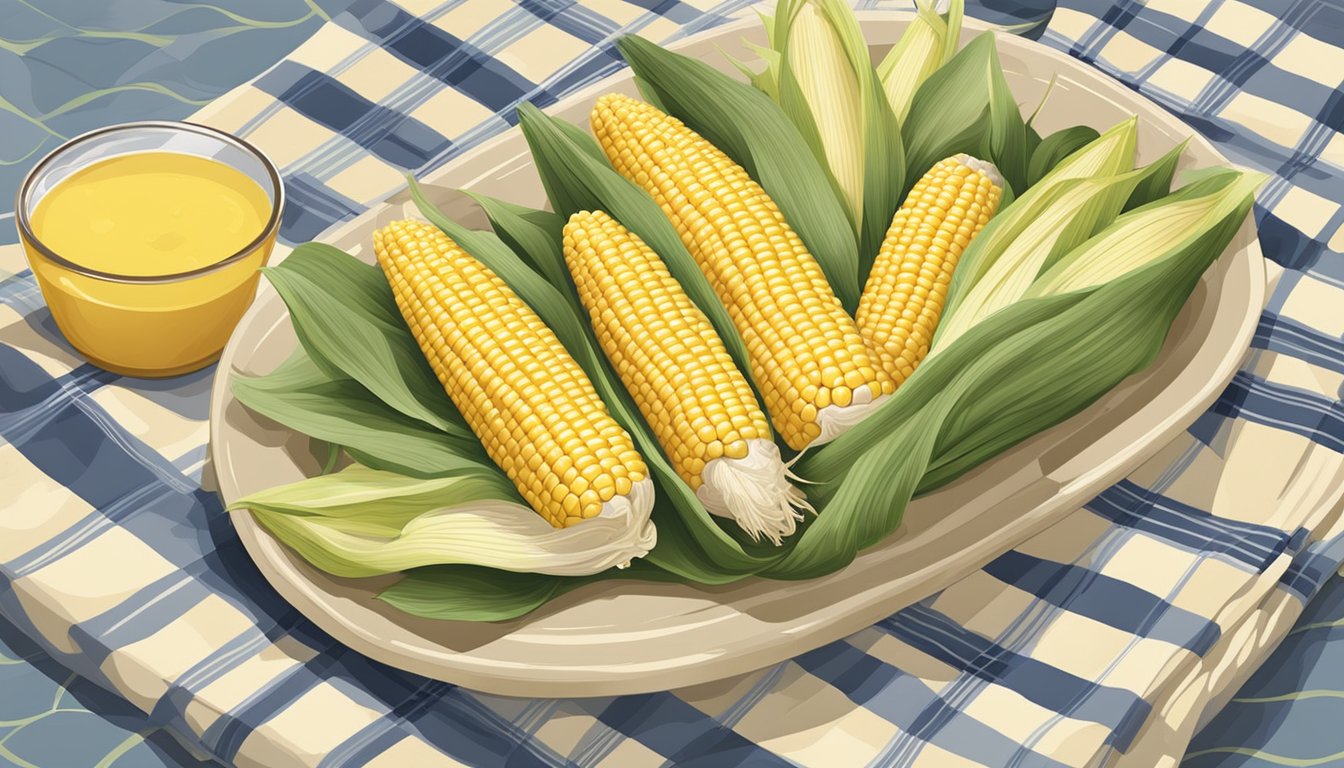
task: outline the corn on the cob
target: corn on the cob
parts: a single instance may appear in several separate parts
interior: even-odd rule
[[[860,331],[869,343],[883,347],[895,365],[890,372],[898,385],[906,380],[927,354],[942,311],[952,274],[965,248],[995,213],[1002,194],[1002,177],[991,163],[960,154],[939,162],[918,181],[894,217],[869,276],[855,317]]]
[[[555,527],[562,528],[599,516],[614,516],[652,502],[652,482],[629,434],[612,418],[586,375],[540,318],[497,276],[436,228],[420,221],[397,221],[374,232],[375,256],[389,281],[402,314],[440,382],[493,461],[506,473],[532,508]]]
[[[644,242],[604,212],[578,212],[570,218],[563,232],[564,256],[599,343],[656,436],[674,469],[713,514],[733,519],[754,539],[765,537],[776,544],[793,532],[806,498],[788,480],[787,471],[753,391],[710,324],[656,254]]]
[[[679,121],[648,104],[617,93],[599,98],[591,116],[592,129],[615,169],[651,194],[676,227],[683,242],[727,309],[747,348],[751,370],[775,429],[795,451],[833,438],[858,421],[895,388],[882,353],[868,346],[830,287],[818,265],[766,193],[739,165]]]

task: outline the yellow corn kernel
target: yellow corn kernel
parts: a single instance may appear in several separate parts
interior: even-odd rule
[[[919,180],[894,216],[865,286],[856,315],[859,330],[870,344],[881,346],[894,366],[889,370],[898,385],[904,382],[926,356],[944,306],[953,272],[964,250],[995,213],[1002,194],[1002,178],[992,164],[963,154],[940,161]]]
[[[399,308],[440,382],[490,457],[505,472],[531,507],[554,526],[560,529],[602,513],[604,506],[647,477],[647,470],[628,433],[611,417],[590,381],[549,328],[497,275],[465,252],[441,231],[425,222],[396,221],[374,232],[376,257],[393,290]]]
[[[833,438],[855,422],[882,397],[895,390],[881,351],[869,347],[833,292],[819,267],[768,195],[740,166],[680,121],[647,104],[618,93],[600,97],[591,115],[592,129],[615,170],[645,189],[661,206],[727,310],[745,344],[753,376],[777,432],[795,450]]]
[[[674,469],[712,513],[734,519],[752,538],[766,537],[777,544],[795,530],[799,508],[806,507],[801,492],[791,485],[768,423],[747,380],[736,367],[713,327],[646,243],[602,211],[574,213],[563,230],[564,257],[602,349],[648,423]]]

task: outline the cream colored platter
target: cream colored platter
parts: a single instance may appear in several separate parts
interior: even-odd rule
[[[230,514],[245,547],[271,585],[318,626],[360,653],[401,669],[495,694],[552,697],[612,695],[678,688],[762,668],[844,637],[944,588],[1073,511],[1155,453],[1205,411],[1235,372],[1246,351],[1264,300],[1265,274],[1252,220],[1248,219],[1223,257],[1209,270],[1175,322],[1158,361],[1073,418],[1011,449],[959,480],[910,504],[900,530],[838,572],[809,581],[748,580],[722,588],[616,580],[574,590],[520,619],[499,623],[445,622],[413,618],[374,598],[396,577],[359,580],[332,578],[309,565],[269,535],[245,509]],[[276,292],[265,285],[223,352],[214,384],[211,412],[211,459],[220,494],[227,503],[254,492],[314,475],[321,468],[308,439],[249,411],[230,394],[231,377],[267,373],[285,360],[297,344],[285,307]],[[1034,123],[1042,135],[1082,121],[1102,130],[1131,114],[1139,115],[1139,161],[1150,162],[1193,134],[1189,127],[1151,102],[1082,63],[1031,41],[1000,33],[998,48],[1010,89],[1028,111],[1040,101],[1052,77],[1056,84]],[[512,129],[423,178],[431,197],[453,218],[476,229],[488,228],[483,212],[456,189],[465,188],[539,208],[546,200],[520,131]],[[755,17],[688,38],[669,47],[734,73],[723,52],[750,61],[746,40],[763,46],[763,33]],[[371,232],[386,221],[418,215],[404,191],[319,238],[372,263]],[[550,114],[584,125],[595,97],[610,91],[638,94],[626,69],[547,108]],[[875,57],[896,41],[910,17],[902,12],[859,12],[859,20]],[[1228,163],[1206,140],[1193,136],[1180,167],[1187,170]],[[962,43],[987,27],[967,18]]]

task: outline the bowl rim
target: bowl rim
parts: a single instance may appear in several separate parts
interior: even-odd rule
[[[15,201],[15,220],[21,239],[45,258],[62,267],[78,274],[103,281],[130,284],[158,284],[179,282],[224,269],[262,249],[278,232],[285,203],[285,192],[281,174],[272,160],[256,146],[239,137],[225,131],[189,121],[149,120],[119,123],[94,129],[73,137],[46,154],[25,176],[17,191]],[[90,268],[71,261],[57,253],[40,240],[33,231],[26,203],[37,180],[55,160],[70,150],[93,139],[109,134],[144,129],[163,129],[201,135],[233,146],[255,157],[265,170],[272,187],[270,216],[259,234],[237,251],[213,263],[190,270],[162,275],[126,275]]]

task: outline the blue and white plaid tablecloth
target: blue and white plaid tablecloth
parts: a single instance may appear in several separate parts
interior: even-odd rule
[[[304,620],[262,581],[203,480],[210,371],[165,381],[129,380],[91,367],[61,340],[17,248],[0,249],[0,615],[71,671],[119,696],[198,753],[243,766],[641,765],[1173,765],[1197,728],[1253,672],[1344,558],[1344,403],[1344,82],[1344,7],[1334,0],[1150,0],[1146,3],[1063,0],[1036,33],[1044,43],[1093,64],[1179,115],[1236,161],[1273,174],[1256,207],[1271,294],[1244,367],[1210,411],[1136,472],[1058,524],[950,588],[848,638],[763,671],[691,689],[617,698],[534,700],[487,696],[392,670],[343,648]],[[665,41],[717,24],[747,9],[739,0],[356,0],[281,63],[200,111],[197,119],[239,134],[263,147],[283,168],[290,199],[282,234],[292,244],[356,215],[401,185],[403,172],[434,168],[510,125],[518,102],[546,103],[620,66],[609,43],[624,30]],[[1018,12],[971,10],[1001,23],[1038,18],[1020,3]],[[1190,762],[1207,766],[1233,752],[1211,741]],[[0,763],[24,764],[0,736]]]

